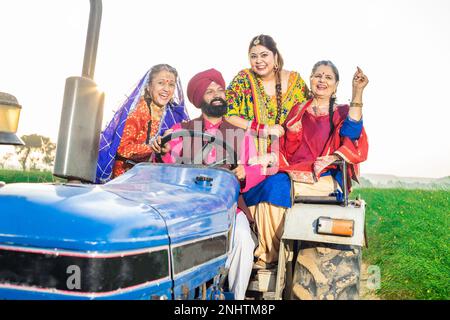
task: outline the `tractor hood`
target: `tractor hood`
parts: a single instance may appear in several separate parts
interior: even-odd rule
[[[171,285],[169,241],[165,224],[160,215],[149,206],[124,199],[114,193],[106,192],[99,186],[34,184],[10,184],[0,190],[0,297],[35,299],[90,299],[99,298],[112,299],[119,298],[148,299],[153,294],[168,294]],[[78,279],[73,282],[69,279]]]
[[[170,240],[172,244],[226,232],[229,230],[234,217],[239,189],[239,184],[233,173],[227,170],[173,165],[143,164],[136,166],[125,174],[104,185],[55,184],[9,184],[0,189],[0,245],[48,248],[57,248],[62,250],[91,251],[95,252],[130,250],[168,245]]]
[[[21,184],[10,184],[0,189],[0,245],[7,245],[77,251],[95,251],[100,252],[130,250],[168,245],[167,231],[164,222],[160,215],[148,205],[127,200],[113,193],[105,192],[100,186],[84,185]]]
[[[229,231],[231,224],[236,213],[237,203],[240,188],[239,183],[234,174],[230,170],[206,168],[202,166],[173,165],[161,164],[149,164],[144,163],[136,166],[125,174],[103,186],[104,190],[114,193],[126,199],[150,206],[159,212],[165,221],[172,244],[183,242]]]
[[[227,170],[198,167],[171,165],[142,164],[136,166],[125,174],[104,185],[8,184],[0,190],[0,296],[14,297],[18,294],[31,293],[30,298],[49,297],[59,298],[64,297],[74,298],[121,297],[124,293],[136,298],[148,298],[152,294],[169,296],[173,276],[175,295],[182,295],[182,286],[187,280],[198,285],[205,279],[211,279],[225,261],[230,243],[230,232],[236,213],[239,184],[234,174]],[[77,270],[81,276],[81,288],[68,287],[68,274]]]

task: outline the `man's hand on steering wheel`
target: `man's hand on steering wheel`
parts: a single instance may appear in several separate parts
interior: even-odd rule
[[[184,129],[175,132],[171,131],[166,131],[163,137],[159,139],[155,139],[156,143],[152,143],[152,148],[156,153],[156,159],[160,162],[162,162],[161,156],[161,152],[168,152],[171,150],[166,148],[166,144],[171,140],[181,138],[201,138],[201,141],[206,142],[203,146],[202,151],[196,154],[194,159],[183,159],[183,157],[174,160],[178,163],[186,163],[184,164],[193,163],[197,163],[197,161],[202,161],[201,157],[209,153],[214,144],[217,147],[222,147],[226,150],[223,159],[217,159],[212,163],[207,164],[207,167],[215,167],[227,164],[227,160],[232,162],[228,165],[230,170],[234,170],[237,166],[236,162],[237,158],[237,154],[233,147],[221,139],[204,132]],[[161,148],[161,144],[163,144],[164,148]],[[242,177],[242,172],[240,172],[240,176]]]

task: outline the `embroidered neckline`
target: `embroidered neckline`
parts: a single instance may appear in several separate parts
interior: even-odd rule
[[[276,100],[276,94],[271,96],[266,93],[262,80],[250,69],[249,69],[251,73],[255,79],[257,84],[258,91],[261,95],[262,99],[265,103],[270,103],[273,100],[277,101]],[[286,92],[282,93],[282,106],[286,101],[288,97],[291,93],[294,85],[295,83],[295,79],[296,73],[292,71],[289,71],[288,85],[287,88]],[[267,104],[266,105],[267,108]]]

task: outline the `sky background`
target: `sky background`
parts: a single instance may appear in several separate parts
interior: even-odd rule
[[[448,97],[450,80],[450,0],[419,1],[415,0],[343,0],[339,1],[245,0],[176,0],[170,1],[130,0],[124,1],[104,0],[101,31],[94,79],[106,94],[103,125],[111,119],[115,110],[137,82],[152,65],[166,62],[178,69],[185,92],[188,80],[197,72],[213,67],[222,72],[228,84],[240,69],[249,67],[247,51],[251,37],[263,33],[273,36],[285,61],[285,69],[298,71],[308,84],[312,65],[319,60],[332,60],[339,68],[341,80],[337,93],[338,102],[345,103],[351,98],[351,79],[357,65],[367,74],[370,82],[364,93],[364,123],[369,139],[369,158],[361,167],[361,173],[394,174],[400,176],[441,177],[450,175],[450,101]],[[14,94],[23,108],[19,124],[18,135],[37,133],[49,137],[56,142],[66,77],[81,75],[89,11],[89,0],[0,0],[0,31],[2,44],[0,54],[0,91]],[[192,118],[200,112],[188,103],[188,110]],[[0,153],[13,150],[6,146],[0,148]]]

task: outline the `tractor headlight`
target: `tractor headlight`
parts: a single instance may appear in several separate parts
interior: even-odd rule
[[[11,95],[6,93],[0,92],[0,144],[17,145],[24,145],[23,141],[18,137],[16,136],[21,108],[16,98]]]

